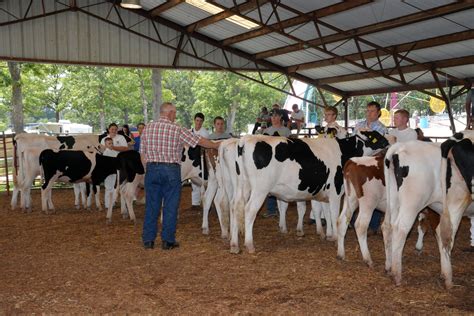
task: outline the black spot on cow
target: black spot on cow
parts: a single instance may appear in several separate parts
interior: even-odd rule
[[[321,191],[326,184],[329,174],[329,169],[324,162],[315,156],[307,143],[299,139],[288,139],[288,143],[281,142],[276,146],[275,153],[275,159],[281,162],[285,161],[287,158],[299,164],[301,168],[298,175],[300,180],[298,187],[298,190],[303,191],[307,191],[314,195]]]
[[[450,139],[449,139],[445,141],[441,144],[441,153],[443,158],[447,158],[449,150],[457,143],[457,141]],[[460,133],[455,134],[456,135]]]
[[[328,190],[329,190],[330,186],[330,183],[327,184],[325,189]]]
[[[237,146],[237,148],[238,156],[242,156],[244,148],[244,146],[240,147],[242,146]]]
[[[385,166],[388,168],[390,168],[390,160],[389,159],[385,159]]]
[[[336,137],[338,130],[335,128],[333,128],[329,127],[328,129],[327,127],[326,134],[327,135],[332,137]]]
[[[452,152],[454,162],[459,170],[466,183],[468,190],[472,193],[472,187],[471,182],[474,176],[474,146],[470,139],[463,139],[454,146],[453,145]]]
[[[120,166],[120,183],[122,183],[126,180],[128,182],[133,182],[137,174],[143,175],[145,172],[143,165],[141,161],[139,152],[132,150],[121,152],[116,156]]]
[[[75,138],[72,136],[58,136],[56,137],[60,144],[61,144],[59,148],[60,150],[69,149],[73,149],[73,147],[75,143]]]
[[[237,175],[240,175],[240,170],[237,160],[235,163],[236,167],[236,171]]]
[[[342,190],[343,182],[343,175],[342,168],[341,166],[337,166],[336,175],[335,173],[334,183],[337,194],[340,194]]]
[[[392,157],[394,168],[394,172],[397,185],[397,189],[399,189],[403,183],[403,179],[408,176],[409,171],[409,167],[407,166],[400,166],[399,158],[398,154],[394,154]]]
[[[456,133],[452,136],[452,137],[458,140],[460,140],[464,138],[464,137],[463,133],[459,132],[458,132]]]
[[[345,166],[344,165],[347,161],[348,160],[353,157],[358,157],[363,155],[363,146],[364,146],[363,142],[359,140],[356,136],[350,136],[352,137],[348,137],[341,139],[335,138],[338,143],[342,155],[341,156],[341,166]]]
[[[370,148],[373,150],[382,149],[388,146],[389,144],[388,140],[382,135],[379,132],[375,131],[361,131],[360,133],[366,137],[368,138],[366,139],[364,143],[366,147]]]
[[[200,167],[201,161],[201,147],[199,146],[195,146],[197,147],[189,147],[188,150],[188,156],[191,161],[192,161],[192,165],[195,167]]]
[[[289,158],[288,145],[288,143],[284,142],[280,142],[275,148],[275,159],[276,157],[277,161],[282,162]]]
[[[185,152],[185,148],[183,147],[182,151],[182,155],[181,160],[183,163],[186,159]]]
[[[448,191],[451,186],[452,170],[451,162],[448,158],[447,162],[446,177],[446,192]]]
[[[260,141],[255,144],[255,148],[253,154],[253,158],[255,165],[257,169],[261,169],[267,167],[269,164],[272,158],[272,146],[267,143],[263,141]]]

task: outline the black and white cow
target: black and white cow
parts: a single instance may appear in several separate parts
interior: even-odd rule
[[[238,238],[238,231],[245,226],[245,245],[250,253],[255,251],[253,240],[253,226],[257,213],[269,193],[284,201],[300,201],[313,199],[325,202],[329,202],[331,214],[330,218],[326,218],[328,224],[335,228],[339,211],[341,197],[343,193],[343,175],[342,168],[348,159],[355,156],[367,155],[384,148],[388,145],[388,141],[376,131],[362,131],[353,136],[342,139],[327,138],[313,139],[290,139],[282,137],[256,136],[246,136],[240,139],[237,150],[238,158],[234,165],[237,175],[237,189],[234,195],[234,202],[231,209],[231,253],[239,253]]]
[[[449,140],[442,144],[442,189],[444,194],[443,199],[443,211],[440,223],[440,241],[439,245],[441,264],[441,274],[444,278],[446,287],[451,288],[453,284],[452,280],[451,251],[453,247],[455,238],[462,216],[465,215],[470,217],[474,217],[474,143],[474,131],[464,131],[464,132],[456,134]]]
[[[108,157],[97,153],[93,153],[86,151],[64,151],[54,152],[51,148],[41,152],[39,159],[40,164],[44,181],[42,187],[41,193],[42,199],[42,208],[46,213],[50,209],[54,210],[54,205],[48,205],[47,198],[55,181],[59,181],[72,183],[87,182],[95,186],[100,185],[109,175],[117,173],[118,182],[123,185],[121,191],[123,197],[122,212],[123,214],[125,205],[130,215],[130,219],[135,222],[135,215],[133,209],[133,201],[134,193],[139,183],[143,181],[144,173],[144,169],[138,152],[132,151],[120,152],[117,157]],[[107,222],[111,221],[113,203],[110,203],[107,214]]]
[[[23,210],[31,211],[31,201],[30,192],[32,184],[36,177],[40,175],[39,156],[42,150],[51,149],[56,151],[61,150],[82,150],[91,151],[99,146],[98,135],[86,134],[72,136],[52,136],[23,133],[16,135],[14,143],[17,161],[16,166],[17,168],[14,173],[14,188],[12,196],[11,205],[12,210],[16,208],[19,194],[21,194],[20,203]],[[76,192],[83,192],[75,186],[75,190],[76,200],[75,204],[77,209],[79,206],[79,201]]]
[[[442,173],[442,158],[440,146],[431,143],[416,141],[403,143],[398,143],[392,146],[387,152],[385,159],[384,173],[386,185],[387,208],[384,222],[382,226],[386,255],[385,270],[391,273],[397,286],[401,284],[402,274],[402,255],[407,236],[411,229],[418,215],[426,206],[439,213],[443,213],[443,197],[446,191],[442,189],[446,173]],[[465,208],[466,201],[453,196],[449,201],[449,209],[457,210],[456,214],[461,209]],[[449,276],[445,275],[446,285],[450,286]],[[474,204],[470,203],[467,211],[474,210]]]

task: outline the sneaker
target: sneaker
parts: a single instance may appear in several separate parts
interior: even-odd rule
[[[170,250],[174,248],[178,248],[179,247],[179,243],[177,241],[173,242],[162,241],[162,249],[165,250]]]
[[[154,241],[147,241],[149,242],[145,242],[143,243],[144,249],[153,249],[154,247]]]
[[[263,214],[264,219],[265,218],[276,217],[277,215],[277,213],[275,212],[267,212]]]

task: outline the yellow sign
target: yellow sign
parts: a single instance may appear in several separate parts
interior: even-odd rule
[[[429,100],[430,108],[434,113],[442,113],[445,109],[446,105],[445,102],[439,99],[434,97],[430,97],[430,102]]]
[[[390,126],[391,124],[391,117],[390,113],[387,109],[383,108],[381,110],[381,115],[379,119],[385,126]]]
[[[332,95],[333,100],[337,103],[338,102],[343,98],[337,95],[333,94]]]

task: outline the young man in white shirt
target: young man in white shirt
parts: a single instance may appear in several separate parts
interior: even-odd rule
[[[124,136],[118,134],[118,127],[116,123],[111,123],[108,127],[108,136],[102,139],[101,144],[105,146],[108,141],[108,148],[106,145],[106,150],[104,153],[104,155],[112,157],[116,157],[121,152],[129,150],[128,148],[128,144]],[[105,193],[104,203],[106,208],[109,206],[112,196],[115,201],[116,197],[116,191],[114,187],[116,180],[116,174],[112,174],[107,177],[104,181]],[[112,144],[110,144],[110,139],[111,141]]]
[[[299,135],[301,128],[304,127],[305,123],[305,116],[303,111],[299,109],[297,104],[293,104],[292,109],[293,111],[290,116],[291,122],[291,129],[297,129],[297,135]]]
[[[195,114],[194,119],[194,126],[191,130],[193,134],[198,135],[205,138],[209,138],[209,133],[207,129],[202,126],[204,122],[205,118],[204,114],[199,112]],[[201,186],[196,185],[192,183],[191,182],[192,190],[192,205],[191,209],[195,210],[199,210],[200,209],[201,199]]]
[[[213,133],[209,135],[209,139],[212,140],[220,140],[232,138],[231,134],[225,131],[226,126],[225,125],[225,121],[223,117],[219,116],[218,116],[214,118],[214,131]]]
[[[396,128],[390,130],[388,134],[396,137],[396,142],[406,142],[418,139],[418,135],[414,129],[408,127],[409,117],[409,112],[404,109],[400,109],[395,112],[394,117],[394,124]]]

